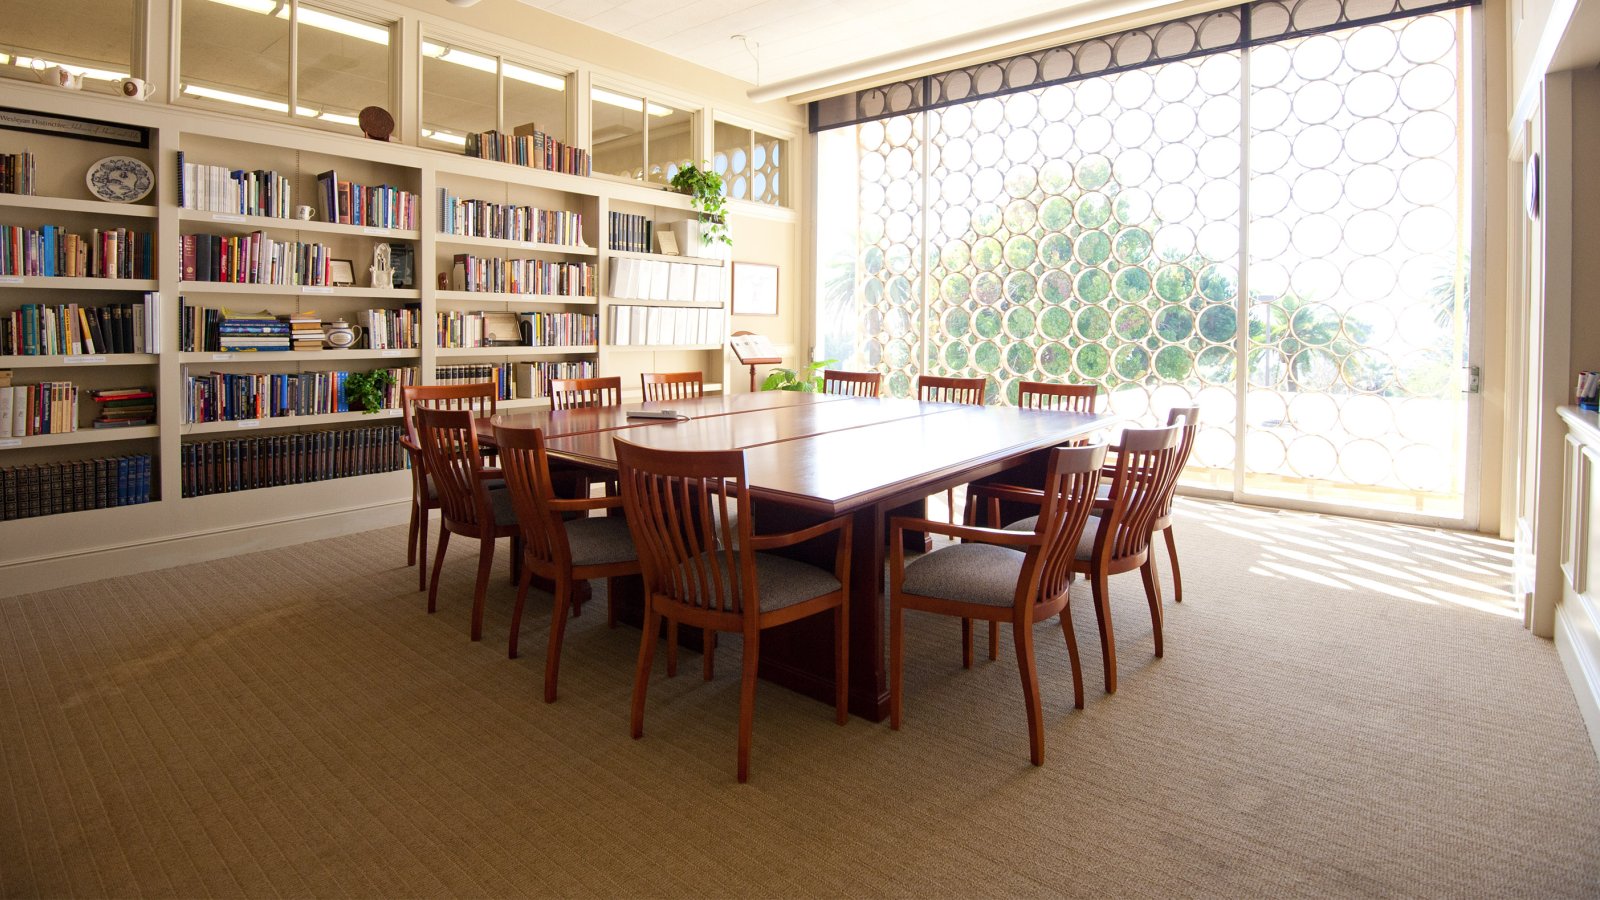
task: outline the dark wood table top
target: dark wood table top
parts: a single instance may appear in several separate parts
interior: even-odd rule
[[[479,440],[492,441],[494,423],[506,427],[543,429],[547,439],[563,436],[672,424],[672,420],[646,419],[631,419],[626,416],[629,411],[673,409],[693,419],[700,419],[777,409],[812,406],[830,401],[848,399],[835,396],[782,391],[769,391],[741,394],[726,394],[664,402],[636,402],[608,408],[563,410],[541,409],[508,411],[477,420]]]
[[[663,422],[651,427],[587,432],[556,437],[547,444],[553,454],[594,467],[615,468],[615,437],[659,449],[682,450],[746,449],[747,476],[752,490],[769,498],[831,514],[843,512],[944,479],[956,479],[976,468],[1063,443],[1107,426],[1115,417],[1084,413],[967,406],[918,401],[791,394],[811,401],[681,422]]]

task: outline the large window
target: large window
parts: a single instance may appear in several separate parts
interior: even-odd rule
[[[520,128],[532,128],[563,142],[568,140],[566,76],[489,53],[466,48],[451,41],[430,36],[422,42],[422,143],[458,148],[464,147],[466,134],[490,131],[514,132]]]
[[[987,377],[992,401],[1011,402],[1022,379],[1100,384],[1113,410],[1136,424],[1157,424],[1172,406],[1199,404],[1203,420],[1188,479],[1246,493],[1454,517],[1463,515],[1466,409],[1457,372],[1465,360],[1469,213],[1466,10],[1456,10],[1211,53],[891,116],[819,133],[819,355],[885,373],[888,393],[909,396],[920,373]]]
[[[134,0],[55,0],[44,4],[38,0],[0,0],[0,74],[32,80],[35,71],[60,65],[84,76],[85,90],[113,90],[115,82],[134,73],[133,56],[135,13]]]
[[[370,104],[394,111],[390,86],[392,24],[291,0],[184,0],[181,10],[180,43],[181,95],[188,101],[237,113],[290,116],[337,130],[359,133],[358,112]],[[297,54],[299,61],[291,97],[290,64]]]
[[[656,100],[597,86],[591,90],[591,107],[593,171],[634,180],[663,184],[668,183],[679,167],[692,161],[694,115],[688,111],[676,109]]]

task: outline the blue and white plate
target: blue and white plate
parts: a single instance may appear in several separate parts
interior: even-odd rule
[[[86,183],[91,193],[97,198],[104,201],[127,203],[139,201],[149,194],[154,185],[154,176],[150,167],[138,159],[124,156],[112,156],[100,160],[91,166],[86,174]]]

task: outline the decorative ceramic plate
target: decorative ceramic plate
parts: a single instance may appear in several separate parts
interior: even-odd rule
[[[154,175],[149,166],[134,157],[114,156],[102,159],[91,166],[86,174],[86,183],[91,193],[97,198],[105,201],[126,203],[139,201],[151,192],[154,184]]]

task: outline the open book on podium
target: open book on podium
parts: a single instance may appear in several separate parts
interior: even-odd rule
[[[747,331],[739,331],[732,334],[730,342],[733,350],[740,363],[749,367],[750,381],[750,389],[753,393],[756,389],[756,365],[776,365],[782,362],[782,358],[767,337]]]

